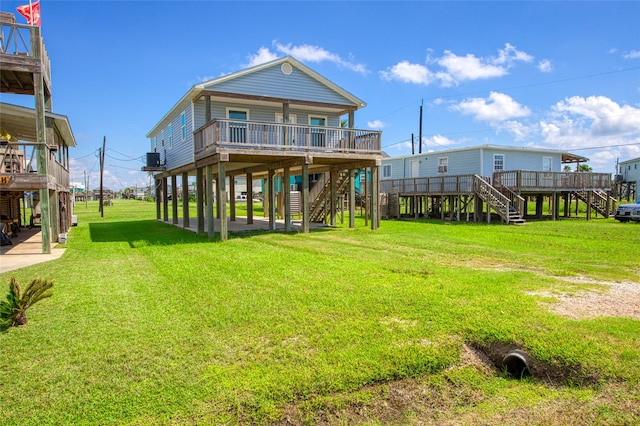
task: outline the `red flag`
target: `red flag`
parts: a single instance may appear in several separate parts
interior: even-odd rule
[[[17,7],[17,11],[26,18],[29,25],[35,25],[40,26],[40,5],[39,1],[34,2],[34,3],[21,6]]]

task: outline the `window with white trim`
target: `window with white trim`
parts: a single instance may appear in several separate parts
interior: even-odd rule
[[[167,130],[168,136],[168,142],[169,148],[171,148],[173,144],[172,123],[171,125],[171,122],[168,126],[168,132]]]
[[[504,167],[505,159],[504,154],[494,154],[493,158],[494,172],[499,171],[504,171]]]
[[[438,173],[447,173],[448,171],[448,157],[442,157],[438,158]]]
[[[152,148],[154,152],[155,152],[155,151],[157,147],[157,137],[154,136],[152,139]]]
[[[542,171],[547,172],[551,172],[552,170],[552,157],[543,157],[542,162]]]
[[[161,130],[161,146],[164,147],[165,145],[165,135],[164,130]]]
[[[392,174],[392,165],[390,164],[384,164],[382,168],[382,177],[385,178],[390,178]]]

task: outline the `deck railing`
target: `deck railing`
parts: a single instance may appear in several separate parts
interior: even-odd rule
[[[517,192],[527,191],[562,190],[568,191],[591,190],[610,190],[611,186],[611,175],[604,173],[574,172],[546,172],[536,171],[516,170],[512,171],[495,172],[493,175],[493,185],[498,188],[502,186],[508,187]]]
[[[0,55],[12,55],[16,57],[30,57],[41,61],[43,67],[42,71],[48,81],[50,78],[50,61],[43,40],[42,40],[40,27],[28,25],[6,22],[0,22]]]
[[[472,194],[474,191],[474,175],[455,175],[453,176],[429,177],[394,179],[386,179],[380,181],[380,192],[385,193],[398,193],[402,195],[435,194],[442,194],[465,193]]]
[[[200,154],[206,151],[217,152],[219,148],[296,151],[330,152],[362,154],[381,154],[381,131],[376,131],[345,128],[319,127],[303,125],[245,121],[238,121],[223,119],[215,119],[194,132],[195,153]]]

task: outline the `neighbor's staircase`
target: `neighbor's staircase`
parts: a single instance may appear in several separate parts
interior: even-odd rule
[[[512,224],[521,225],[526,223],[522,213],[522,209],[524,204],[524,199],[507,187],[502,187],[510,196],[504,194],[494,187],[486,180],[478,175],[474,175],[474,193],[478,196],[508,224]]]
[[[331,176],[330,172],[325,172],[311,189],[309,193],[310,209],[309,217],[311,222],[325,222],[331,211],[330,193],[331,193]],[[348,189],[349,180],[348,177],[348,171],[345,170],[337,173],[336,189],[336,193],[338,197],[345,194]]]
[[[609,203],[607,203],[607,193],[603,191],[594,190],[592,191],[577,191],[573,193],[576,198],[590,205],[591,209],[592,208],[602,215],[607,218],[611,215],[615,213],[614,207],[616,200],[612,198],[609,198]],[[589,201],[589,193],[591,195],[590,204]],[[607,208],[607,204],[609,204],[609,211]]]

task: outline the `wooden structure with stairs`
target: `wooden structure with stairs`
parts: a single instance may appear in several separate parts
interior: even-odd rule
[[[579,200],[586,204],[586,218],[590,220],[593,213],[608,217],[615,211],[615,200],[611,196],[611,175],[601,173],[563,172],[546,172],[517,170],[511,171],[495,172],[491,178],[474,175],[462,175],[382,180],[380,184],[380,192],[388,194],[384,199],[389,201],[381,207],[381,214],[385,217],[402,217],[400,200],[404,201],[405,208],[404,217],[429,217],[452,220],[483,221],[491,222],[493,216],[508,224],[524,224],[527,219],[542,219],[543,203],[546,198],[550,203],[550,218],[554,220],[563,217],[571,217],[571,202]],[[535,199],[536,207],[534,215],[528,214],[528,202]],[[560,216],[560,204],[565,205]]]

